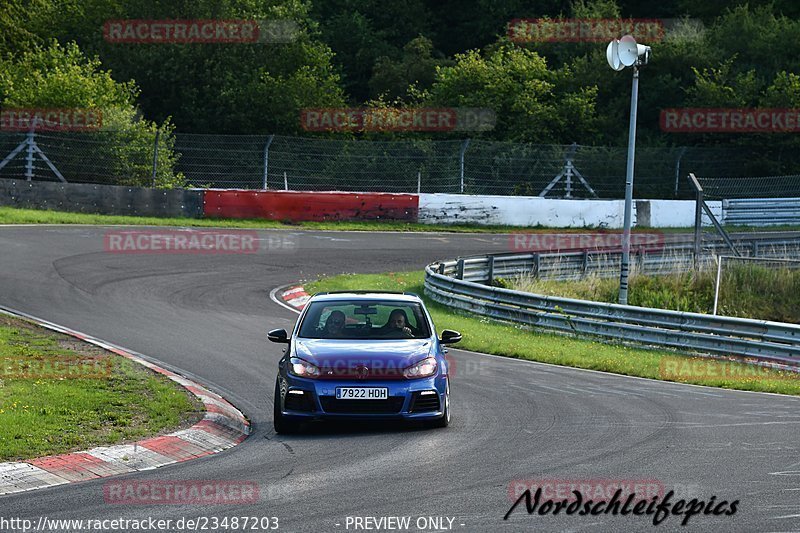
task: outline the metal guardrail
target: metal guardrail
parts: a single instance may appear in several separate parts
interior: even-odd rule
[[[800,361],[800,325],[767,321],[709,315],[589,301],[527,293],[488,285],[489,281],[500,275],[531,273],[553,275],[550,279],[568,279],[567,270],[579,264],[582,272],[588,272],[587,254],[561,254],[565,268],[546,267],[551,258],[560,254],[529,254],[477,256],[430,264],[425,269],[425,293],[439,303],[491,318],[554,330],[690,351],[765,359],[796,364]],[[800,240],[794,240],[794,249],[800,252]],[[583,274],[572,272],[572,278]]]
[[[587,250],[574,252],[526,253],[509,253],[461,258],[451,263],[439,263],[439,268],[446,268],[441,273],[454,276],[464,280],[490,284],[490,280],[524,274],[548,280],[562,280],[579,279],[586,276],[613,277],[618,276],[621,262],[621,250]],[[686,242],[669,244],[658,248],[644,246],[631,248],[631,263],[638,273],[649,275],[667,274],[693,268],[695,257],[695,244]],[[740,238],[733,242],[742,257],[776,258],[800,258],[800,238],[784,239]],[[699,261],[701,266],[712,263],[715,255],[731,253],[729,247],[722,241],[711,242],[705,241]]]
[[[794,225],[800,223],[800,198],[760,198],[755,199],[737,199],[723,200],[723,224],[730,225],[766,226],[780,224]]]

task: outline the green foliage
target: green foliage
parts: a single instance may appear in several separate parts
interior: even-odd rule
[[[49,35],[55,34],[61,41],[75,40],[89,53],[98,55],[103,64],[113,70],[116,80],[134,80],[141,91],[138,101],[145,115],[160,122],[170,119],[183,132],[251,133],[298,133],[300,110],[306,107],[342,106],[344,101],[339,78],[332,68],[330,49],[316,38],[317,25],[309,16],[307,3],[302,0],[203,0],[177,5],[150,0],[127,0],[62,3],[53,1],[50,10],[44,9],[38,14],[36,27],[44,27],[46,22],[52,23]],[[293,21],[300,28],[295,40],[287,43],[270,42],[247,44],[142,44],[105,42],[101,28],[106,21],[117,19],[213,19],[269,21]]]
[[[465,3],[455,0],[384,2],[376,0],[203,0],[167,4],[156,0],[6,0],[0,8],[0,55],[7,64],[56,38],[63,46],[76,41],[81,49],[69,51],[71,67],[59,74],[17,76],[13,94],[20,101],[122,101],[121,107],[133,106],[159,124],[174,124],[182,132],[305,134],[298,121],[301,108],[376,105],[422,105],[490,107],[498,114],[494,132],[458,135],[505,141],[625,146],[630,99],[630,71],[614,72],[605,63],[605,43],[568,42],[511,44],[506,36],[508,22],[516,18],[676,18],[662,42],[652,42],[653,60],[641,73],[638,131],[638,146],[713,145],[732,146],[747,156],[741,172],[759,175],[796,172],[800,167],[800,142],[791,134],[674,134],[659,130],[660,110],[672,107],[800,107],[800,4],[787,0],[770,0],[657,3],[647,0],[477,0]],[[210,19],[293,20],[300,29],[296,39],[288,43],[244,44],[118,44],[104,41],[102,25],[110,19]],[[88,90],[70,81],[86,75],[85,69],[106,73],[106,80],[96,76]],[[101,63],[82,63],[74,59],[81,52]],[[428,138],[444,134],[414,133],[400,137]],[[128,123],[132,120],[123,113],[117,120],[112,111],[108,119]],[[392,139],[399,135],[382,133],[363,137]]]
[[[63,46],[54,41],[48,47],[36,47],[14,59],[0,60],[0,103],[6,108],[61,108],[98,109],[102,115],[102,129],[98,132],[81,134],[91,148],[91,158],[84,154],[73,154],[55,163],[66,165],[75,165],[89,173],[93,172],[92,165],[108,164],[121,185],[152,185],[152,157],[156,131],[160,131],[159,171],[156,177],[156,186],[169,188],[182,185],[182,177],[173,173],[176,156],[173,150],[172,125],[167,121],[160,126],[140,118],[135,105],[138,89],[133,82],[119,83],[113,79],[110,72],[102,70],[99,59],[86,57],[74,42]]]
[[[403,49],[403,57],[399,60],[394,60],[387,56],[379,57],[376,61],[372,77],[369,82],[370,92],[374,97],[401,98],[407,95],[409,88],[413,86],[414,90],[426,90],[433,84],[437,67],[450,66],[454,62],[433,57],[433,44],[428,38],[420,36],[410,41]]]
[[[567,67],[557,70],[549,69],[544,58],[534,52],[508,44],[502,44],[484,57],[475,50],[456,56],[456,65],[437,69],[436,79],[430,90],[422,93],[421,98],[428,106],[485,107],[494,110],[497,116],[497,124],[491,136],[499,139],[537,143],[565,143],[590,136],[594,129],[596,87],[579,87],[574,90],[568,90],[573,77],[573,71]]]

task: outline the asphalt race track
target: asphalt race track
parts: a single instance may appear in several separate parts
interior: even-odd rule
[[[654,529],[662,531],[800,531],[800,399],[670,384],[492,357],[451,349],[457,366],[452,384],[454,423],[444,430],[387,427],[334,429],[323,427],[298,436],[276,436],[272,428],[272,392],[281,346],[265,341],[268,328],[291,328],[296,316],[267,297],[274,287],[324,274],[418,270],[430,261],[474,253],[509,250],[509,236],[487,235],[258,231],[265,244],[274,243],[273,250],[241,255],[121,254],[104,252],[104,227],[1,227],[0,238],[0,304],[95,336],[150,356],[194,378],[227,397],[253,421],[253,435],[242,444],[222,454],[127,477],[142,480],[246,480],[260,483],[260,502],[248,505],[107,505],[103,499],[104,479],[0,497],[1,516],[28,518],[195,518],[201,516],[278,516],[281,531],[356,531],[346,517],[410,516],[451,518],[454,531],[653,531],[652,516],[528,516],[522,505],[506,521],[502,520],[511,505],[508,486],[515,480],[653,480],[676,491],[676,497],[741,501],[735,516],[696,515],[684,529],[673,515]],[[292,249],[276,249],[282,241]]]

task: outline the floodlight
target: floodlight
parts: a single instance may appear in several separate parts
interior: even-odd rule
[[[610,42],[606,51],[606,58],[611,68],[616,71],[620,71],[627,67],[633,67],[633,78],[629,132],[625,195],[624,226],[622,244],[622,254],[620,278],[619,303],[625,305],[628,299],[628,285],[630,254],[630,240],[632,209],[633,179],[638,91],[639,68],[649,62],[651,51],[650,47],[639,44],[638,45],[632,35],[626,35],[619,39],[615,39]]]
[[[606,55],[609,66],[615,71],[619,71],[623,69],[625,65],[623,65],[619,59],[618,46],[619,48],[619,41],[614,38],[609,44],[606,51]]]

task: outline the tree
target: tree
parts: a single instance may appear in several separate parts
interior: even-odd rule
[[[431,89],[419,95],[423,102],[429,106],[484,107],[494,110],[497,117],[496,129],[488,136],[497,139],[538,143],[560,143],[583,142],[594,135],[596,115],[595,106],[596,88],[576,85],[572,70],[566,67],[558,70],[549,69],[544,58],[533,52],[505,42],[483,57],[476,50],[457,55],[455,66],[438,68],[436,79]],[[568,89],[571,84],[575,89]]]
[[[433,44],[428,38],[421,36],[410,41],[404,48],[402,60],[394,60],[385,56],[378,58],[369,83],[370,92],[373,97],[385,97],[391,99],[406,97],[410,85],[422,90],[430,88],[434,81],[437,67],[452,65],[452,61],[433,57]]]
[[[63,155],[60,161],[53,157],[54,163],[71,168],[71,174],[82,180],[88,176],[112,173],[119,178],[117,184],[134,185],[152,185],[151,169],[155,132],[160,131],[160,169],[155,183],[163,188],[181,185],[182,177],[173,173],[176,156],[173,152],[172,127],[168,121],[159,126],[152,122],[140,119],[135,105],[138,89],[133,82],[120,83],[114,80],[109,71],[102,70],[99,59],[86,57],[74,42],[63,46],[54,41],[48,47],[36,47],[16,59],[0,60],[0,103],[4,108],[41,109],[98,109],[102,117],[102,128],[96,132],[73,136],[84,149],[85,153],[77,153],[73,150],[59,150]],[[54,134],[51,144],[65,146],[71,142]]]
[[[62,42],[74,40],[90,53],[98,55],[104,66],[113,70],[118,80],[134,80],[141,89],[139,103],[145,115],[160,122],[170,118],[182,132],[247,133],[294,133],[300,131],[299,117],[301,108],[344,105],[339,76],[333,71],[331,50],[319,41],[317,24],[309,18],[307,1],[301,0],[201,0],[189,2],[166,3],[155,0],[88,0],[84,2],[59,3],[57,10],[41,10],[37,27],[45,26],[42,21],[52,21],[50,33]],[[109,42],[104,39],[103,26],[107,21],[122,19],[172,20],[183,19],[246,20],[261,22],[290,21],[298,28],[290,42],[157,44],[151,43],[142,44]]]

